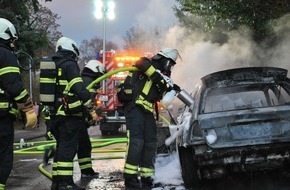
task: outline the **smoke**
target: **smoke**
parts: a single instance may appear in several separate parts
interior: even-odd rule
[[[146,40],[142,39],[144,46],[154,54],[163,48],[168,47],[178,49],[183,60],[179,59],[172,73],[172,78],[176,84],[189,92],[193,90],[194,86],[200,82],[200,78],[208,74],[222,70],[240,67],[269,66],[272,67],[290,68],[288,62],[290,54],[288,54],[290,41],[290,15],[286,15],[279,19],[272,21],[270,24],[275,34],[274,38],[268,39],[263,43],[258,44],[252,41],[252,32],[246,26],[241,26],[238,30],[230,32],[225,32],[226,30],[222,28],[218,28],[214,31],[208,34],[204,34],[201,27],[204,23],[202,17],[191,17],[186,21],[196,28],[191,30],[180,27],[177,24],[173,26],[177,21],[172,11],[172,7],[176,2],[165,0],[150,0],[136,18],[137,22],[147,33]],[[164,23],[171,23],[167,28]]]
[[[164,47],[169,47],[178,49],[181,56],[182,60],[177,60],[177,63],[173,71],[172,76],[174,82],[178,84],[183,88],[190,91],[193,87],[193,85],[199,82],[200,78],[210,73],[225,69],[245,66],[249,66],[249,62],[253,59],[253,52],[252,54],[253,45],[247,37],[243,37],[235,33],[229,34],[229,38],[227,42],[221,45],[217,43],[213,43],[209,41],[204,41],[202,36],[198,33],[193,32],[189,35],[185,36],[186,32],[185,29],[177,26],[171,28],[165,36],[164,43]]]
[[[176,17],[174,16],[172,8],[176,1],[172,0],[149,0],[143,8],[143,11],[139,13],[136,19],[138,24],[143,28],[147,30],[150,30],[160,26],[164,26],[164,23],[169,23],[173,25],[178,22],[177,21]]]
[[[200,82],[200,78],[208,74],[222,70],[240,67],[265,66],[273,67],[290,68],[289,61],[290,56],[289,52],[290,32],[290,23],[289,19],[290,15],[285,15],[285,16],[273,22],[271,26],[275,32],[276,39],[269,39],[264,43],[259,45],[251,40],[250,36],[251,32],[243,27],[239,30],[231,32],[226,34],[227,39],[225,43],[215,43],[209,40],[203,40],[205,39],[198,30],[192,31],[189,35],[185,28],[177,26],[170,28],[164,36],[163,42],[160,48],[165,47],[177,48],[183,60],[179,59],[173,71],[172,76],[174,82],[184,89],[190,92],[193,90],[194,86]],[[272,42],[273,45],[269,47]]]

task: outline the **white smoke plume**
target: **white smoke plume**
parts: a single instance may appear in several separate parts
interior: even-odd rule
[[[270,48],[265,48],[260,44],[259,46],[250,39],[250,32],[244,29],[240,31],[235,31],[227,34],[228,38],[227,42],[221,45],[217,43],[213,43],[209,41],[204,41],[201,35],[197,32],[192,32],[190,36],[185,36],[185,29],[177,26],[170,28],[166,34],[161,47],[166,47],[177,48],[183,60],[178,60],[172,74],[172,78],[176,84],[190,92],[193,89],[194,85],[200,82],[200,78],[208,74],[222,70],[240,67],[262,66],[279,67],[289,69],[290,67],[289,61],[290,56],[289,52],[290,32],[290,23],[289,19],[290,15],[286,15],[272,25],[279,39],[280,43]]]
[[[179,26],[173,15],[171,6],[164,5],[173,5],[173,1],[163,0],[149,0],[142,12],[138,15],[137,20],[139,24],[148,34],[146,40],[142,39],[145,47],[152,47],[150,50],[153,54],[166,47],[178,49],[183,60],[179,60],[172,73],[172,78],[176,84],[189,92],[193,89],[196,84],[200,82],[200,78],[210,73],[222,70],[240,67],[263,66],[281,67],[286,69],[290,68],[288,61],[290,54],[288,54],[290,41],[290,14],[283,17],[270,23],[277,37],[276,39],[268,39],[267,45],[254,43],[250,37],[252,33],[250,30],[243,26],[238,30],[229,33],[225,33],[226,30],[219,28],[220,33],[216,32],[212,34],[219,38],[224,35],[227,39],[222,44],[212,42],[216,40],[204,40],[207,39],[214,39],[208,34],[202,34],[202,27],[200,27],[202,18],[192,16],[189,21],[195,28],[190,31]],[[268,48],[272,40],[280,43],[273,43],[273,48]],[[168,23],[168,21],[172,21],[168,28],[164,27],[164,23]]]

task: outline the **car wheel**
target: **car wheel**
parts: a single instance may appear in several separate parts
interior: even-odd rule
[[[193,149],[189,147],[190,148],[183,147],[179,147],[178,152],[179,150],[179,155],[182,173],[182,177],[186,188],[194,188],[200,187],[201,183],[200,176],[199,178],[197,164],[194,158],[194,153]]]

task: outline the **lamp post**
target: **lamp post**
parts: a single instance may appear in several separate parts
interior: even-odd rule
[[[110,20],[115,18],[115,14],[114,11],[115,5],[113,1],[111,0],[96,0],[95,3],[96,10],[95,15],[96,18],[99,19],[103,18],[103,52],[102,54],[103,62],[104,65],[106,60],[105,61],[106,43],[106,20],[107,18],[110,19]]]
[[[104,66],[106,65],[106,56],[105,58],[106,52],[106,18],[110,19],[114,19],[115,17],[114,11],[115,5],[113,1],[114,0],[96,0],[95,3],[96,10],[95,12],[95,16],[98,20],[99,19],[103,18],[103,49],[102,58]],[[104,79],[102,82],[102,92],[105,92],[106,90],[106,84],[105,86],[106,81]],[[102,103],[105,104],[105,102]]]

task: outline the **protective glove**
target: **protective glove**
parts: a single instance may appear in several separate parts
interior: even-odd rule
[[[94,109],[90,111],[90,115],[93,121],[98,121],[99,117]]]
[[[177,93],[181,91],[181,89],[177,84],[173,84],[173,90],[177,92]]]
[[[26,120],[26,124],[25,127],[29,128],[33,128],[33,129],[37,127],[37,116],[33,108],[33,104],[31,100],[31,98],[27,98],[26,102],[22,103],[17,103],[17,105],[18,109],[25,113]]]
[[[32,110],[30,110],[26,112],[25,113],[26,119],[26,123],[25,127],[28,128],[30,128],[35,129],[37,126],[37,117],[35,112],[32,108]]]
[[[156,71],[157,72],[153,73],[151,77],[150,77],[151,79],[157,87],[159,91],[163,93],[164,92],[168,90],[167,83],[163,77],[164,76],[160,73]]]

